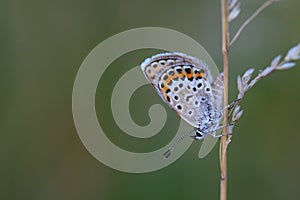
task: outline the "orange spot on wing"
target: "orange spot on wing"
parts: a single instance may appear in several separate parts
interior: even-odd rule
[[[179,79],[180,78],[183,78],[185,76],[182,72],[181,74],[178,74]]]
[[[165,84],[169,84],[171,80],[169,77],[168,78],[165,82]]]
[[[169,88],[165,86],[161,89],[165,92],[169,89]]]
[[[197,78],[200,77],[206,78],[204,73],[197,72],[196,75]]]
[[[187,74],[187,78],[192,78],[194,75],[194,71],[193,73],[192,69],[190,74]]]
[[[177,78],[179,76],[176,74],[172,75],[174,76],[170,76],[170,79],[173,80]]]
[[[182,75],[181,78],[185,77],[186,75],[187,77],[187,73],[183,70],[181,74],[179,75]]]

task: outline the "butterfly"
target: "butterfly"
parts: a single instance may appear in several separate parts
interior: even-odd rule
[[[220,73],[213,81],[213,77],[209,68],[203,61],[191,56],[177,52],[171,52],[169,53],[161,53],[148,58],[141,64],[141,68],[147,80],[151,83],[158,94],[162,99],[166,103],[183,119],[188,123],[194,127],[193,135],[192,137],[196,140],[204,139],[207,133],[215,137],[216,130],[220,129],[219,121],[223,116],[223,73]]]

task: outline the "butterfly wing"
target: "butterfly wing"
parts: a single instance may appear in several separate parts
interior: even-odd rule
[[[212,90],[214,98],[215,106],[217,110],[222,110],[223,108],[223,100],[224,80],[224,76],[223,72],[219,74],[216,79],[212,84]]]
[[[202,62],[196,58],[180,53],[166,53],[162,54],[159,54],[147,59],[142,63],[141,67],[146,77],[153,86],[161,98],[185,120],[194,127],[199,127],[200,118],[203,114],[203,105],[207,107],[206,102],[213,98],[213,93],[211,83],[210,76],[207,66]]]

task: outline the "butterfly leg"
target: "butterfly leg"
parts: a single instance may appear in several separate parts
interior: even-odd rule
[[[229,109],[227,110],[229,110],[235,107],[241,100],[242,99],[236,99],[236,100],[229,104],[230,105],[225,106],[223,110]]]
[[[224,136],[233,135],[229,133],[227,134],[225,134],[215,135],[215,133],[211,133],[208,135],[210,135],[214,138],[220,138]]]
[[[232,135],[231,133],[225,134],[216,135],[216,131],[222,129],[227,126],[228,127],[234,125],[232,124],[225,124],[227,125],[221,124],[223,125],[219,125],[211,130],[210,131],[210,132],[206,134],[208,134],[215,138],[219,138],[223,136]]]

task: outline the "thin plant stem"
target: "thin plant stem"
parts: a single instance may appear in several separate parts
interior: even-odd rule
[[[228,74],[229,70],[228,61],[229,39],[229,33],[228,20],[227,15],[228,17],[227,1],[225,0],[221,0],[221,5],[222,27],[222,47],[223,61],[224,83],[224,92],[223,101],[224,105],[228,105]],[[226,200],[227,196],[227,157],[226,150],[228,142],[227,130],[226,125],[223,129],[223,135],[226,135],[222,137],[221,136],[220,147],[220,174],[221,172],[220,179],[220,200]],[[228,124],[228,109],[225,109],[224,113],[224,117],[223,124]]]
[[[240,27],[237,32],[234,36],[232,40],[230,42],[229,46],[232,46],[233,44],[237,39],[246,26],[259,14],[265,9],[273,3],[277,1],[280,1],[278,0],[269,0],[267,1],[262,5],[247,19]]]

